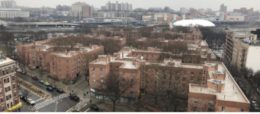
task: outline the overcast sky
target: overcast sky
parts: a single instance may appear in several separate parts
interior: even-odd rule
[[[17,4],[20,6],[39,7],[43,6],[47,6],[54,7],[59,4],[67,5],[71,5],[73,3],[78,1],[82,1],[99,8],[100,6],[104,5],[109,1],[113,2],[117,1],[122,2],[127,2],[132,3],[134,8],[142,8],[157,7],[161,7],[168,6],[174,9],[178,9],[182,7],[191,8],[189,7],[198,8],[206,8],[219,9],[220,4],[224,3],[225,4],[228,6],[229,10],[233,10],[231,9],[236,8],[244,7],[253,8],[257,10],[260,10],[260,0],[16,0]]]

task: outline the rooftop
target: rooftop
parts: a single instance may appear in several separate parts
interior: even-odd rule
[[[16,62],[15,61],[9,58],[1,58],[0,61],[0,66],[6,65],[12,63]]]
[[[215,24],[207,20],[199,19],[189,19],[185,20],[182,20],[174,22],[173,25],[175,26],[190,27],[198,26],[207,27],[215,27]]]
[[[61,57],[71,57],[77,55],[82,52],[82,53],[87,52],[88,52],[92,51],[98,47],[99,46],[94,45],[93,46],[85,47],[79,47],[79,50],[68,51],[58,52],[53,52],[53,54]]]
[[[209,64],[212,65],[217,65],[217,72],[218,73],[224,72],[223,71],[223,70],[227,73],[224,73],[224,74],[226,78],[223,80],[215,83],[224,84],[224,88],[223,91],[220,92],[214,89],[209,88],[194,84],[190,84],[190,85],[189,89],[190,93],[196,93],[205,94],[216,95],[217,99],[218,100],[229,101],[238,102],[249,103],[248,99],[247,98],[244,94],[242,90],[240,88],[235,81],[232,76],[224,65],[225,64],[221,64],[215,63],[217,64]],[[209,74],[210,78],[211,78],[212,73],[216,72],[216,71],[209,71]],[[209,81],[213,81],[213,79],[211,79],[207,80]]]

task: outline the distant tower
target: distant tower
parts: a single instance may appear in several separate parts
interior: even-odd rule
[[[4,8],[16,8],[16,2],[13,0],[2,0],[1,3],[1,7]]]
[[[220,9],[219,11],[223,13],[227,13],[227,6],[223,4],[221,4]]]

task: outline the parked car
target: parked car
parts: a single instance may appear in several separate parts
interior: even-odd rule
[[[22,95],[20,95],[20,99],[25,102],[26,102],[26,97]]]
[[[99,107],[97,105],[93,104],[90,106],[90,110],[93,111],[97,112],[101,111]]]
[[[260,111],[260,107],[259,106],[255,100],[252,100],[251,102],[251,106],[254,112],[255,111]]]
[[[260,88],[257,88],[257,94],[260,95]]]
[[[61,93],[66,93],[60,88],[56,88],[56,90],[55,88],[56,92]]]
[[[30,105],[35,105],[36,102],[30,98],[26,97],[22,95],[20,95],[21,100]]]
[[[38,81],[39,80],[36,76],[32,76],[32,78],[33,80]]]
[[[44,85],[44,81],[43,80],[39,80],[39,84],[40,83]]]
[[[50,86],[50,83],[48,81],[44,81],[43,84],[46,86]]]
[[[76,95],[71,93],[69,97],[71,100],[78,102],[80,101],[80,98]]]
[[[35,105],[36,102],[30,98],[27,98],[27,103],[31,105]]]
[[[46,90],[50,92],[53,92],[54,90],[55,89],[51,86],[47,86]]]

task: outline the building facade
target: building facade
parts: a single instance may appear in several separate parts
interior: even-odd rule
[[[2,0],[1,3],[1,8],[16,8],[16,2],[13,0]]]
[[[255,72],[259,71],[260,69],[259,69],[260,67],[257,58],[259,57],[258,53],[260,52],[259,47],[260,49],[259,41],[257,38],[257,36],[247,32],[228,32],[226,41],[225,46],[225,51],[224,60],[225,64],[234,66],[235,67],[239,70],[244,69],[242,68],[247,68],[251,69]]]
[[[102,46],[93,45],[89,46],[84,46],[80,44],[75,45],[72,47],[62,47],[46,44],[48,42],[44,41],[42,42],[34,42],[36,43],[18,45],[17,48],[17,53],[20,59],[24,62],[23,64],[27,65],[31,68],[37,68],[48,71],[52,77],[61,80],[72,80],[80,76],[84,76],[88,74],[88,63],[96,59],[99,54],[103,54],[104,52],[104,47]]]
[[[19,94],[17,81],[16,74],[16,70],[17,66],[15,62],[15,61],[12,60],[8,58],[2,57],[1,56],[0,63],[0,67],[1,71],[0,76],[0,110],[1,112],[8,111],[15,111],[19,110],[20,107],[21,109],[22,103],[21,105]]]
[[[1,0],[0,14],[0,18],[9,19],[18,18],[18,17],[22,18],[26,18],[30,17],[30,13],[27,11],[23,11],[19,8],[17,8],[16,3],[14,0],[3,0],[2,2]]]
[[[200,84],[207,81],[201,81],[207,79],[203,75],[203,68],[202,63],[182,63],[182,59],[165,59],[164,61],[160,61],[156,60],[160,57],[160,52],[153,49],[147,50],[140,50],[128,48],[125,48],[119,52],[114,54],[114,56],[107,56],[105,55],[99,56],[99,58],[89,64],[90,79],[89,80],[90,87],[94,93],[100,91],[98,90],[106,89],[106,83],[104,83],[111,73],[116,74],[121,77],[125,80],[133,80],[134,82],[138,82],[132,89],[134,96],[130,96],[136,98],[141,94],[141,91],[147,95],[154,95],[160,93],[164,93],[167,91],[175,91],[181,96],[187,97],[188,93],[188,89],[189,83],[195,83]]]
[[[71,16],[79,19],[87,18],[92,17],[92,7],[89,5],[85,3],[79,2],[75,3],[74,3],[71,8]]]
[[[9,9],[4,8],[0,8],[0,18],[10,19],[15,18],[21,17],[22,18],[26,18],[30,17],[30,16],[29,12],[25,11],[23,11],[20,9],[15,9],[17,8],[13,9],[7,8]]]

